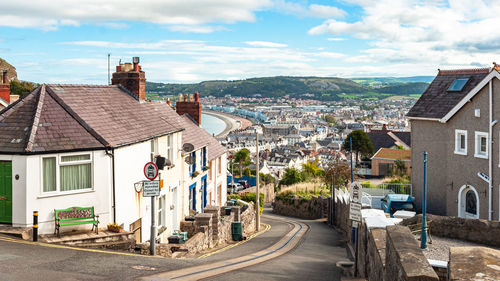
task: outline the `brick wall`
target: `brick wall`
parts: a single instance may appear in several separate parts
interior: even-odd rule
[[[201,111],[202,107],[200,102],[192,101],[180,101],[176,102],[176,112],[180,115],[188,114],[189,116],[199,124],[201,124]]]
[[[10,103],[10,85],[8,84],[0,84],[0,98],[8,103]]]

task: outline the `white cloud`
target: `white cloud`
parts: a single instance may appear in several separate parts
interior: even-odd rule
[[[316,4],[312,4],[308,6],[305,6],[301,4],[292,2],[288,2],[284,0],[274,0],[274,7],[277,11],[288,14],[294,15],[300,17],[306,17],[329,18],[339,18],[345,16],[346,12],[336,7]]]
[[[251,46],[261,47],[265,47],[278,48],[287,47],[287,45],[285,44],[271,42],[261,41],[248,41],[244,43]]]
[[[346,39],[344,38],[335,37],[331,38],[327,38],[328,41],[343,41]]]
[[[206,0],[201,1],[197,0],[151,0],[147,1],[125,0],[109,0],[104,2],[100,0],[23,0],[21,1],[8,1],[2,4],[2,13],[0,13],[0,26],[40,28],[46,30],[52,30],[64,25],[78,25],[82,23],[95,23],[123,21],[138,21],[169,25],[187,25],[200,26],[204,24],[216,22],[220,23],[251,22],[255,21],[255,11],[271,6],[271,0],[220,0],[216,1]]]
[[[190,33],[211,33],[215,31],[225,30],[225,28],[218,26],[215,27],[206,25],[172,25],[168,27],[169,30],[177,32]]]
[[[412,63],[414,69],[425,69],[429,65],[435,68],[453,68],[457,66],[476,66],[477,64],[488,65],[494,60],[498,60],[497,50],[500,45],[500,36],[498,32],[500,8],[500,2],[493,0],[406,0],[402,1],[382,0],[375,1],[361,0],[347,0],[361,7],[363,11],[359,21],[354,22],[335,19],[329,19],[309,30],[310,35],[330,34],[335,36],[344,35],[366,40],[372,47],[364,50],[359,55],[346,58],[348,62],[368,63],[382,65]]]

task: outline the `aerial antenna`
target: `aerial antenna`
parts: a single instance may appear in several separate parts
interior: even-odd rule
[[[110,76],[110,55],[112,54],[108,53],[108,85],[111,85]]]

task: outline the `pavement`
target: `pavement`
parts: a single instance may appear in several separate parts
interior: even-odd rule
[[[272,226],[269,230],[240,245],[204,258],[194,259],[170,259],[103,250],[81,249],[24,241],[0,235],[0,281],[7,280],[132,280],[139,278],[151,279],[148,276],[167,276],[160,273],[177,272],[181,269],[185,272],[194,272],[197,267],[212,268],[215,263],[234,266],[234,271],[226,273],[219,271],[204,275],[205,280],[249,280],[253,279],[270,280],[340,280],[340,270],[334,266],[337,261],[348,259],[345,248],[335,231],[322,222],[296,219],[273,215],[266,210],[266,215],[262,217],[262,222]],[[264,253],[267,260],[258,260]],[[299,234],[299,224],[302,230]],[[250,258],[253,262],[249,263]]]

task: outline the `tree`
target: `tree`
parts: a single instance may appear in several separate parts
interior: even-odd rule
[[[293,168],[286,168],[285,171],[285,173],[282,180],[281,179],[280,184],[285,185],[290,185],[304,181],[303,180],[303,175],[297,169]]]
[[[337,188],[342,187],[346,187],[350,181],[351,177],[350,165],[346,163],[335,163],[333,167],[334,167],[334,175],[335,187]],[[324,172],[323,181],[327,187],[331,185],[331,169],[329,169]]]
[[[407,168],[405,162],[401,160],[396,160],[394,163],[394,174],[399,177],[403,177],[406,176]]]
[[[328,114],[326,114],[322,116],[322,119],[328,123],[333,126],[336,124],[336,120],[334,116],[335,115]]]
[[[360,154],[370,156],[374,153],[374,147],[369,137],[364,131],[360,130],[355,130],[350,133],[345,140],[343,144],[343,149],[349,152],[350,148],[350,140],[352,137],[352,149],[356,154],[356,161],[358,161]]]
[[[239,163],[239,169],[240,177],[242,177],[243,170],[243,166],[247,166],[250,165],[250,151],[247,149],[244,148],[235,153],[234,157],[234,161]]]
[[[16,81],[14,80],[10,82],[10,90],[12,95],[19,95],[20,98],[29,93],[37,87],[34,83],[23,81]]]
[[[261,179],[262,179],[262,182],[266,185],[271,183],[275,183],[276,181],[276,180],[271,174],[267,174],[261,173],[259,174]]]
[[[317,177],[322,175],[324,173],[323,169],[319,166],[319,162],[318,159],[313,160],[315,161],[309,161],[306,163],[302,165],[302,170],[303,178],[306,179],[313,177]]]
[[[243,174],[245,175],[243,176],[250,176],[248,177],[252,176],[252,172],[250,168],[247,168],[245,169]]]

